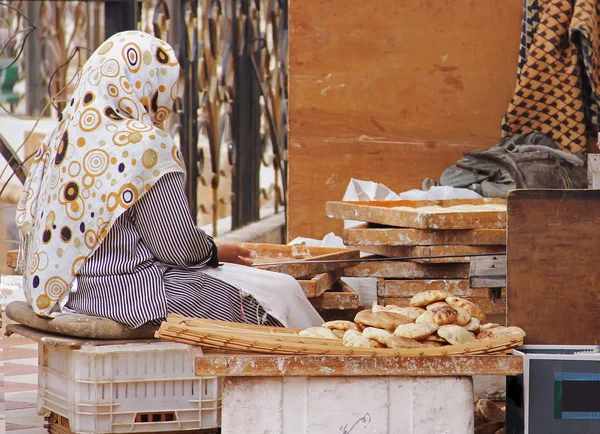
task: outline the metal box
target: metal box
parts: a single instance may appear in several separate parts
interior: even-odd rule
[[[565,346],[529,345],[515,351],[514,354],[524,358],[522,375],[507,378],[507,405],[506,409],[507,419],[506,432],[510,434],[600,434],[600,352],[598,346]]]

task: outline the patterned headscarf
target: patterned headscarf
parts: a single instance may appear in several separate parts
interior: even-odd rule
[[[67,302],[78,272],[85,262],[98,248],[119,216],[134,204],[167,172],[184,172],[178,148],[168,134],[158,128],[172,110],[180,68],[173,50],[168,44],[144,32],[130,31],[114,35],[102,44],[83,66],[72,100],[59,117],[59,122],[53,131],[47,135],[35,157],[18,206],[16,219],[21,238],[19,269],[23,273],[25,294],[34,311],[42,317],[56,317]]]

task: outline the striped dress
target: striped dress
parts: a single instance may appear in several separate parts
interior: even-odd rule
[[[280,322],[267,313],[254,297],[229,284],[203,271],[218,266],[218,252],[212,238],[195,226],[191,217],[184,189],[183,175],[179,173],[170,173],[161,177],[155,185],[133,206],[118,218],[107,237],[98,249],[86,262],[78,273],[76,291],[71,293],[64,311],[112,319],[133,328],[146,324],[160,324],[170,312],[192,317],[215,319],[236,322],[281,326]]]

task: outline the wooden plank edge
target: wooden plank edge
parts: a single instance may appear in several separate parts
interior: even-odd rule
[[[205,356],[195,358],[195,373],[199,376],[274,377],[313,376],[317,377],[358,376],[402,376],[406,377],[427,376],[457,376],[496,375],[509,376],[521,374],[523,370],[523,360],[520,356],[506,355],[449,356],[423,357],[322,356],[285,356],[253,355],[236,357],[228,356]]]

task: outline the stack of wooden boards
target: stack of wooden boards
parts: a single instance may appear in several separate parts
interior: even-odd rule
[[[304,245],[296,245],[292,246],[268,244],[236,243],[241,247],[253,250],[258,254],[254,262],[261,268],[290,275],[298,281],[304,293],[314,307],[318,310],[355,310],[361,307],[359,300],[359,294],[341,280],[344,268],[355,264],[342,262],[334,263],[296,263],[300,261],[333,260],[357,259],[361,256],[359,251],[354,249],[345,249],[318,247],[311,247]],[[280,265],[260,266],[260,264],[276,263],[283,263]],[[294,262],[294,264],[285,264],[285,262]]]
[[[364,222],[362,225],[347,229],[343,233],[344,244],[382,257],[411,257],[418,258],[411,261],[396,261],[366,262],[345,269],[343,275],[353,277],[378,277],[377,291],[378,301],[381,305],[393,304],[399,306],[408,306],[411,298],[419,292],[431,290],[445,290],[456,296],[465,298],[477,304],[489,315],[504,315],[506,311],[506,294],[503,288],[500,300],[492,302],[487,288],[472,288],[469,284],[469,257],[431,258],[438,256],[461,255],[493,253],[504,254],[506,249],[506,201],[502,199],[459,199],[455,200],[419,201],[328,202],[326,210],[329,217]]]

